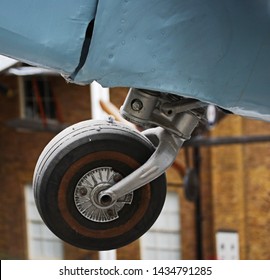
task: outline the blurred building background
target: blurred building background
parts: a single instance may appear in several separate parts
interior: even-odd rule
[[[228,115],[223,118],[210,130],[189,143],[180,151],[176,163],[167,171],[168,193],[162,214],[154,226],[140,239],[129,245],[112,252],[105,253],[78,249],[63,242],[55,237],[42,222],[36,210],[32,194],[32,177],[36,162],[45,145],[60,131],[68,125],[91,118],[91,106],[90,87],[69,84],[60,76],[51,73],[30,75],[12,71],[8,70],[0,72],[0,238],[0,259],[98,259],[105,258],[130,259],[270,259],[270,144],[269,140],[270,130],[270,123],[247,119],[238,116]],[[117,108],[121,106],[128,90],[124,88],[110,89],[110,100]]]

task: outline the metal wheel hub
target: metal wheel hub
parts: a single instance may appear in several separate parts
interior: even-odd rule
[[[114,220],[119,217],[118,212],[123,208],[125,204],[131,204],[133,199],[133,191],[127,194],[114,201],[112,201],[110,197],[104,197],[102,201],[100,201],[99,196],[100,192],[104,191],[112,186],[122,179],[122,175],[116,172],[110,167],[99,167],[88,172],[80,178],[75,188],[74,193],[74,199],[75,205],[80,214],[89,220],[96,222],[109,222]]]

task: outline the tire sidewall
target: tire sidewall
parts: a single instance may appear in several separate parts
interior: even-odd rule
[[[58,149],[48,151],[49,156],[42,163],[42,168],[37,168],[39,171],[35,186],[34,184],[36,201],[38,209],[44,221],[47,225],[58,237],[71,244],[84,249],[101,250],[106,250],[123,246],[137,239],[150,228],[157,218],[163,206],[166,194],[166,183],[164,175],[150,183],[150,187],[151,197],[144,217],[133,227],[123,234],[108,238],[92,237],[88,237],[80,234],[67,223],[63,217],[59,208],[58,199],[59,188],[62,179],[70,166],[75,163],[88,154],[104,151],[120,152],[132,158],[138,162],[138,166],[142,165],[151,155],[154,149],[150,142],[135,133],[130,133],[115,128],[110,128],[102,129],[98,132],[91,130],[86,131],[78,136],[64,140]],[[92,231],[96,227],[98,228],[115,227],[120,225],[116,222],[101,226],[94,222],[89,221],[77,212],[71,198],[67,200],[68,208],[71,213],[83,227],[90,227]],[[71,193],[67,196],[70,198],[74,189],[74,185],[80,176],[90,168],[94,168],[99,164],[106,165],[111,163],[110,158],[94,164],[88,164],[70,181],[68,191]],[[134,192],[135,201],[139,202],[143,200],[141,188]],[[125,219],[132,219],[132,213],[141,205],[135,205]],[[133,171],[126,168],[125,172],[129,173]]]

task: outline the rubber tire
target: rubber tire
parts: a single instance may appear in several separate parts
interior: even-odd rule
[[[119,248],[132,242],[144,234],[154,224],[162,209],[166,195],[166,179],[164,174],[150,183],[134,191],[132,204],[127,204],[120,210],[118,219],[104,223],[93,222],[82,216],[76,208],[73,197],[75,187],[79,179],[87,172],[97,167],[110,166],[125,177],[144,163],[150,157],[154,150],[152,143],[144,136],[117,122],[110,123],[105,121],[101,122],[88,120],[74,125],[66,129],[56,136],[45,148],[40,156],[35,169],[33,183],[35,200],[39,212],[45,223],[52,232],[61,239],[70,244],[80,248],[92,250],[107,250]]]

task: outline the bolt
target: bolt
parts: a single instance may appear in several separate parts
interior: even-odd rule
[[[116,183],[122,180],[123,177],[122,176],[120,173],[115,173],[113,177],[114,182],[116,182]]]
[[[143,103],[138,99],[134,99],[131,103],[131,108],[135,111],[140,111],[143,107]]]
[[[113,124],[114,122],[114,117],[113,116],[109,116],[107,122]]]
[[[107,212],[107,213],[111,218],[114,214],[114,213],[112,209],[108,209]]]
[[[84,187],[83,187],[79,189],[79,192],[81,196],[85,196],[87,193],[87,189]]]

